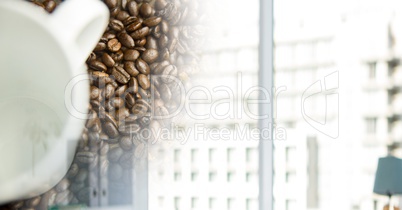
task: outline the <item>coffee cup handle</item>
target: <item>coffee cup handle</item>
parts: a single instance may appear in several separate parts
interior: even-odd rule
[[[107,26],[109,18],[109,12],[106,6],[100,0],[69,0],[63,2],[54,12],[50,17],[52,24],[55,28],[56,34],[64,45],[69,48],[68,52],[71,50],[73,61],[75,65],[82,66],[87,58],[98,42]]]

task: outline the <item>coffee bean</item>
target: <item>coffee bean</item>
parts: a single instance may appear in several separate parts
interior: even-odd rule
[[[62,192],[67,190],[70,185],[70,181],[69,183],[68,179],[64,179],[66,178],[63,179],[57,184],[55,188],[58,193]]]
[[[142,25],[141,20],[140,22],[137,18],[136,20],[132,20],[131,23],[127,24],[126,31],[129,32],[134,32],[138,30],[142,27]],[[138,36],[140,36],[140,34],[135,35]],[[144,33],[146,32],[141,32],[143,33]],[[136,32],[139,33],[140,33],[140,32]]]
[[[138,75],[139,73],[139,72],[136,68],[134,62],[130,61],[124,63],[124,68],[129,75],[130,73],[130,76],[134,77]]]
[[[169,41],[167,36],[165,35],[163,35],[159,38],[158,43],[160,48],[164,48],[168,45]]]
[[[113,97],[115,91],[114,90],[115,88],[111,85],[113,84],[107,84],[105,88],[105,98],[108,99],[112,97]]]
[[[169,88],[166,84],[161,84],[160,88],[159,88],[161,95],[161,96],[163,100],[167,101],[171,100],[172,96],[172,94]]]
[[[116,52],[111,54],[111,56],[114,60],[115,62],[119,62],[123,60],[124,54],[121,50],[120,50]]]
[[[116,7],[110,10],[110,17],[115,18],[116,18],[119,12],[120,12],[120,8]]]
[[[119,134],[119,133],[116,127],[110,122],[107,122],[103,125],[106,133],[110,138],[116,138]]]
[[[30,208],[38,206],[41,200],[41,197],[39,196],[32,198],[26,201],[26,206],[28,207],[32,207]]]
[[[158,47],[158,42],[154,37],[150,36],[148,36],[146,40],[146,45],[144,46],[148,49],[156,49],[157,51]]]
[[[158,25],[162,20],[162,18],[160,17],[155,16],[151,17],[143,21],[143,24],[149,27],[152,27]]]
[[[123,120],[127,117],[129,116],[129,110],[127,108],[123,107],[117,110],[115,116],[116,114],[116,119],[119,121]]]
[[[99,98],[100,94],[99,88],[95,87],[96,86],[91,86],[90,89],[90,99],[93,100],[97,100]]]
[[[150,68],[148,64],[142,59],[137,59],[135,63],[136,68],[137,68],[140,73],[148,75],[150,72]]]
[[[78,174],[79,168],[77,164],[75,163],[73,163],[69,169],[67,174],[66,177],[71,179],[72,178],[73,178]]]
[[[139,125],[140,124],[132,123],[131,124],[127,124],[121,125],[119,127],[119,131],[123,134],[129,135],[131,134],[135,134],[139,132],[141,128]]]
[[[131,36],[124,32],[125,33],[121,33],[118,35],[118,39],[122,45],[129,48],[133,48],[135,45],[133,38]]]
[[[151,120],[150,119],[150,118],[146,116],[141,118],[140,117],[139,121],[141,125],[145,127],[149,125]]]
[[[126,91],[128,87],[127,85],[122,85],[124,86],[119,86],[115,91],[116,98],[117,97],[119,97],[123,95]],[[131,75],[127,70],[126,68],[125,70]]]
[[[126,123],[131,123],[135,122],[138,118],[138,116],[131,114],[125,119]]]
[[[156,107],[155,110],[155,116],[160,117],[165,117],[169,115],[169,111],[164,107],[162,106],[158,106],[160,107]]]
[[[169,30],[169,25],[167,21],[163,20],[161,23],[161,29],[163,34],[168,34]]]
[[[103,53],[102,58],[103,63],[108,67],[113,67],[115,64],[115,62],[111,56],[107,53]]]
[[[69,190],[74,193],[76,193],[81,190],[81,189],[85,187],[85,186],[84,182],[79,182],[75,181],[77,182],[73,182],[70,187]]]
[[[154,49],[147,49],[142,55],[142,59],[149,64],[155,62],[158,57],[158,51]]]
[[[83,182],[87,179],[88,175],[88,171],[86,169],[82,168],[80,169],[79,170],[79,171],[75,178],[75,182]]]
[[[129,83],[130,92],[131,91],[134,93],[138,93],[138,89],[139,87],[137,79],[138,78],[132,77]]]
[[[95,52],[100,51],[102,51],[106,49],[106,44],[102,42],[99,42],[96,46],[94,50]]]
[[[145,45],[147,41],[147,40],[144,36],[144,38],[136,40],[135,41],[137,47],[141,47],[145,46]]]
[[[142,53],[143,52],[147,49],[144,47],[137,46],[135,47],[134,48],[134,49]]]
[[[142,99],[138,99],[136,103],[140,105],[146,106],[145,107],[146,111],[151,110],[151,107],[150,102],[149,104],[146,100]]]
[[[122,149],[125,150],[130,150],[134,147],[133,146],[132,140],[130,136],[125,136],[121,137],[119,144]]]
[[[63,191],[65,192],[57,193],[55,200],[55,203],[59,205],[67,205],[72,198],[73,196],[70,191]]]
[[[108,50],[110,50],[112,52],[116,52],[120,50],[121,46],[120,42],[115,38],[110,40],[109,40],[107,44]]]
[[[139,74],[138,77],[138,82],[141,87],[146,90],[150,88],[150,82],[148,78],[145,74]]]
[[[161,80],[165,83],[169,83],[172,82],[177,74],[177,70],[176,66],[172,65],[168,65],[170,66],[166,66],[163,71],[162,74]]]
[[[127,8],[131,16],[138,16],[139,12],[138,4],[134,1],[131,1],[127,3]]]
[[[149,90],[148,89],[144,89],[140,87],[139,89],[139,93],[141,96],[141,98],[146,99],[147,99],[151,98],[151,94]]]
[[[111,162],[117,162],[123,153],[122,147],[121,149],[119,146],[115,146],[117,147],[110,148],[108,155],[108,160]],[[108,171],[112,171],[112,167],[111,170]]]
[[[113,68],[112,73],[112,74],[117,81],[122,84],[124,84],[128,83],[128,81],[130,77],[130,75],[122,68],[117,66]]]
[[[134,40],[136,40],[141,39],[149,34],[149,27],[143,27],[139,29],[130,34]]]
[[[141,6],[139,11],[140,13],[143,17],[147,17],[151,16],[152,12],[152,6],[151,8],[150,4],[146,3],[143,3]]]
[[[80,163],[84,164],[88,164],[94,161],[95,157],[95,156],[96,155],[91,152],[81,151],[76,154],[76,158]]]
[[[125,103],[123,99],[121,98],[117,98],[119,97],[115,98],[111,101],[111,102],[114,108],[118,109],[124,107],[124,103]]]
[[[124,28],[124,27],[123,23],[119,20],[115,19],[111,19],[109,23],[109,27],[114,30],[118,32],[122,31]]]
[[[150,90],[151,94],[155,100],[156,99],[162,98],[161,97],[161,95],[157,88],[156,89],[155,85],[151,84]]]
[[[109,145],[110,144],[107,143],[103,144],[100,150],[100,155],[107,155],[109,150]]]
[[[160,26],[159,25],[155,27],[154,27],[151,32],[151,33],[154,37],[159,38],[161,37],[162,33]]]
[[[117,5],[117,0],[105,0],[105,4],[111,9],[116,7]]]
[[[114,127],[117,127],[118,126],[116,121],[113,116],[112,116],[108,113],[106,113],[105,118],[106,122],[108,122],[112,123]]]
[[[133,50],[129,49],[130,50],[126,50],[124,53],[124,60],[129,61],[135,61],[140,55],[140,54],[137,50]]]
[[[131,108],[135,103],[135,99],[133,95],[129,93],[127,94],[126,94],[125,98],[127,105],[128,108]]]
[[[123,21],[129,17],[130,15],[125,11],[122,11],[118,12],[118,13],[116,17],[118,20]]]
[[[166,7],[168,3],[167,4],[166,0],[156,0],[155,3],[155,7],[157,10],[161,10],[165,8]]]
[[[126,8],[127,4],[127,0],[121,0],[121,7],[124,11]]]
[[[133,107],[132,109],[132,113],[138,116],[139,117],[144,116],[148,110],[146,106],[145,105],[136,103]]]
[[[52,13],[56,7],[56,2],[52,0],[47,0],[43,2],[45,9],[47,12]]]

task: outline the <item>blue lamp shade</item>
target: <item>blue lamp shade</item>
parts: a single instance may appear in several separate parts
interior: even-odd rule
[[[387,195],[389,196],[397,194],[402,194],[402,159],[391,156],[386,156],[388,157],[379,158],[377,170],[376,172],[374,188],[373,192],[377,194],[383,195]]]

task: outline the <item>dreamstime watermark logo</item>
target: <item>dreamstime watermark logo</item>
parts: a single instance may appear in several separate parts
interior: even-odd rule
[[[247,86],[244,81],[245,77],[239,71],[233,84],[223,84],[212,87],[204,85],[198,85],[188,88],[177,77],[160,75],[153,75],[151,82],[155,88],[169,88],[169,92],[175,93],[173,100],[177,102],[173,109],[171,106],[168,112],[166,108],[161,108],[159,104],[151,103],[151,118],[156,120],[167,121],[183,113],[193,122],[184,129],[179,130],[174,126],[169,126],[153,131],[142,128],[140,135],[151,137],[153,141],[175,139],[181,142],[186,142],[190,139],[199,140],[239,140],[244,139],[251,140],[268,139],[283,140],[287,138],[286,129],[274,123],[277,119],[277,110],[282,108],[276,104],[281,93],[287,90],[286,86],[274,87],[270,90],[260,86]],[[333,138],[338,136],[338,126],[334,127],[326,121],[322,122],[315,119],[313,114],[309,113],[305,107],[307,102],[312,98],[320,94],[325,95],[326,107],[338,105],[338,96],[336,91],[338,87],[338,73],[334,72],[324,78],[324,89],[320,81],[315,82],[303,92],[301,105],[302,115],[306,122],[318,131]],[[74,100],[80,100],[74,92],[78,83],[94,82],[94,78],[88,78],[85,74],[76,77],[67,85],[65,95],[67,109],[72,116],[85,120],[91,117],[86,113],[78,110]],[[103,98],[99,98],[99,106],[106,106],[109,101],[113,101],[115,97],[123,97],[135,90],[131,87],[119,96],[111,96],[108,101]],[[163,93],[162,89],[157,90],[150,88],[148,96],[151,102],[160,97],[156,93]],[[219,128],[211,127],[211,124],[218,124],[222,122],[232,122],[230,127],[223,126]],[[99,88],[103,88],[107,84],[99,84],[100,80],[95,78]],[[265,111],[271,109],[261,109],[265,106],[276,108],[271,111]],[[254,128],[250,128],[250,121],[256,121]],[[114,116],[114,110],[109,110],[110,114]],[[204,123],[205,119],[212,123]],[[243,124],[237,123],[244,120]],[[336,103],[330,100],[336,99]],[[266,124],[256,122],[267,122]],[[162,83],[166,85],[157,85]]]

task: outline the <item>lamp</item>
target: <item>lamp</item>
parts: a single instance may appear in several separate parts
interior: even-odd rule
[[[394,210],[393,205],[391,205],[391,195],[402,194],[402,159],[394,157],[389,155],[388,157],[379,158],[378,163],[375,179],[375,182],[373,192],[377,194],[383,195],[387,195],[389,198],[389,204],[390,210]]]

